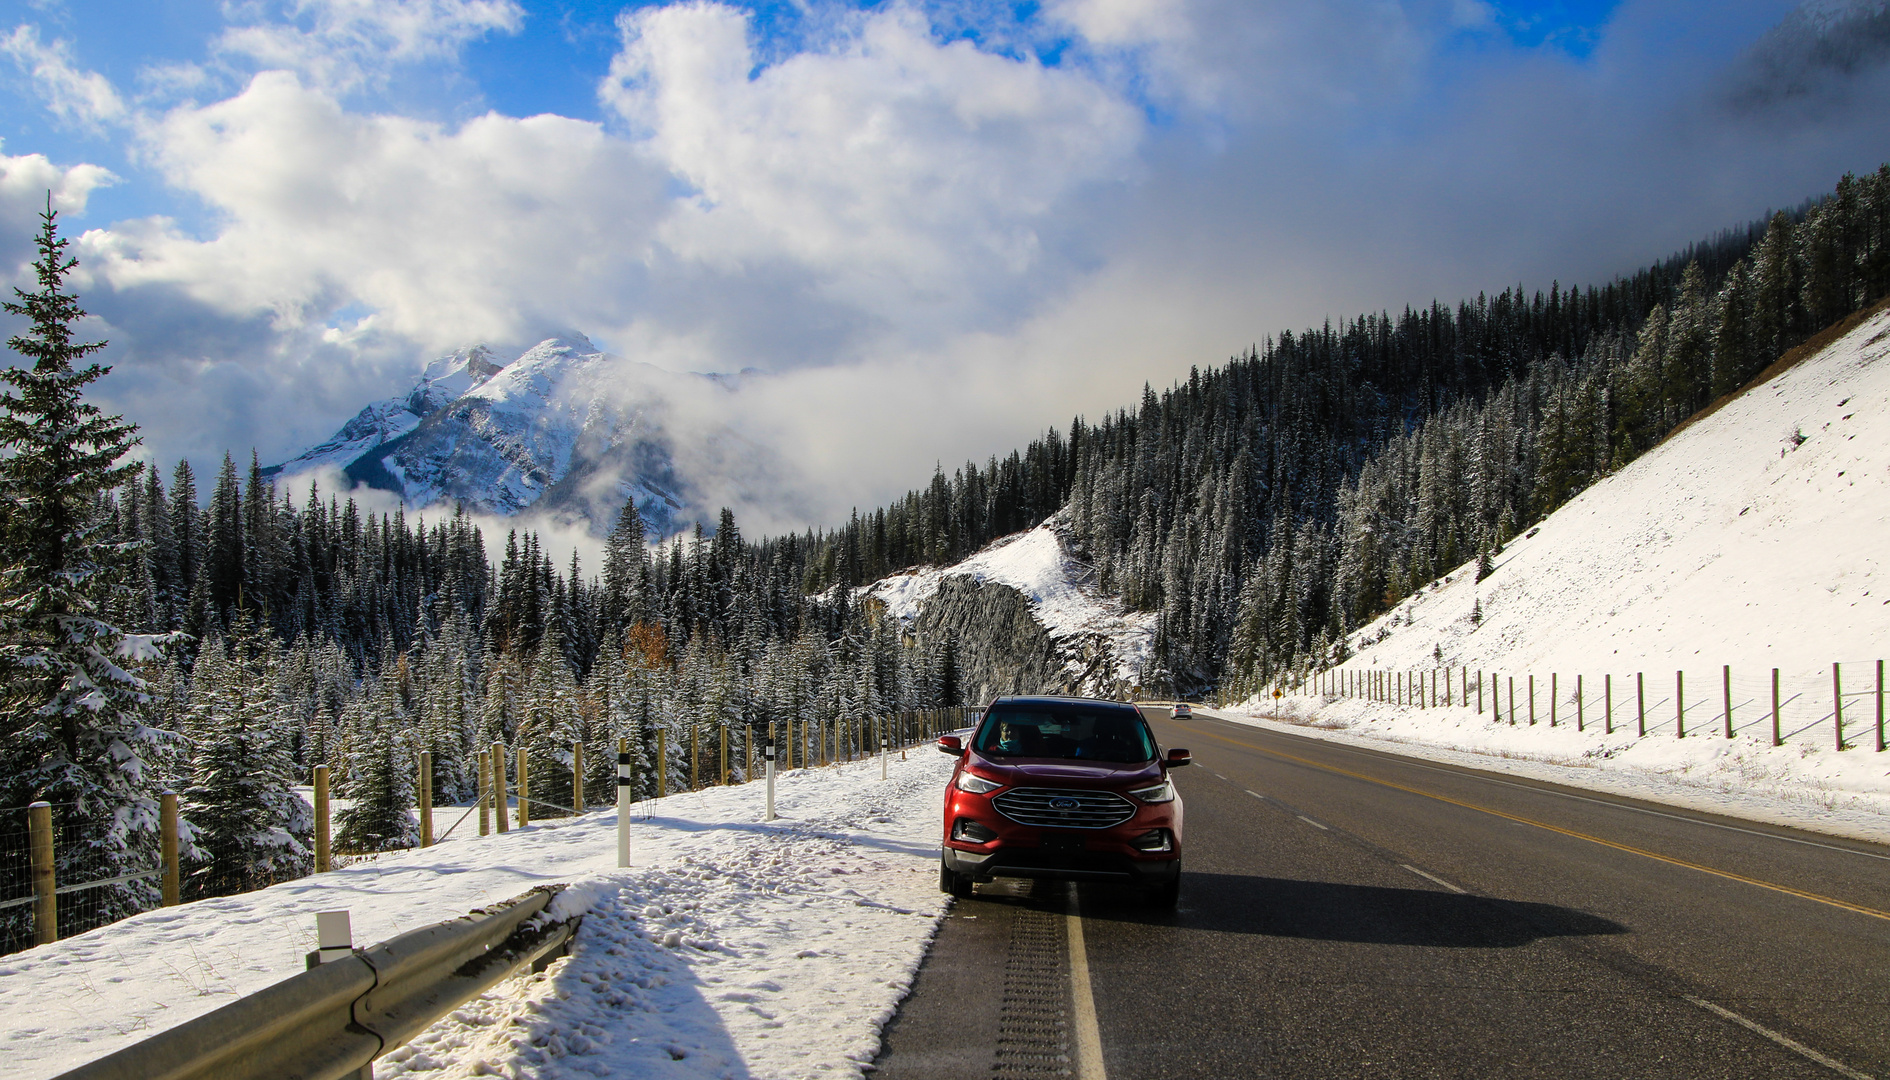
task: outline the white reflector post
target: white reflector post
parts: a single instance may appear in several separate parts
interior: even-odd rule
[[[888,776],[888,760],[889,742],[882,727],[880,743],[881,757],[881,779],[886,780]]]
[[[317,963],[326,963],[345,958],[352,954],[352,942],[350,913],[346,910],[316,912],[317,932]]]
[[[630,834],[629,829],[631,784],[631,754],[621,750],[618,755],[616,787],[617,839],[617,866],[630,867]]]
[[[774,741],[771,737],[764,745],[765,795],[765,820],[771,821],[776,819],[775,806],[775,782],[776,750]]]

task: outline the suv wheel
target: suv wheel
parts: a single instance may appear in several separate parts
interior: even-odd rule
[[[939,887],[941,892],[946,893],[958,898],[969,898],[973,896],[973,881],[970,876],[952,871],[941,856]]]
[[[1155,886],[1148,892],[1148,904],[1157,910],[1172,911],[1178,906],[1180,883],[1179,872],[1172,879],[1163,884]]]

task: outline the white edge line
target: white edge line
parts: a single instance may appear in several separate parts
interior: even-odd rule
[[[1612,808],[1764,838],[1881,860],[1890,861],[1889,855],[1727,824],[1685,814],[1657,810],[1626,802],[1636,796],[1599,793],[1614,796],[1609,798],[1580,795],[1551,786],[1560,782],[1548,780],[1526,783],[1494,777],[1473,766],[1434,762],[1382,750],[1317,739],[1288,732],[1272,732],[1317,742],[1321,745],[1367,757],[1387,757],[1416,768]],[[1212,717],[1239,729],[1272,731],[1220,717]],[[1859,840],[1855,842],[1870,844],[1874,841]],[[1788,825],[1778,825],[1783,829],[1795,828]]]
[[[1328,827],[1323,824],[1303,815],[1295,815],[1302,821],[1306,823],[1322,830],[1328,830]]]
[[[1076,884],[1071,882],[1068,889],[1070,907],[1066,917],[1067,934],[1070,960],[1073,1018],[1075,1030],[1075,1075],[1078,1080],[1106,1080],[1099,1029],[1087,959],[1086,948],[1080,911],[1080,898]]]
[[[1409,864],[1399,864],[1402,868],[1445,888],[1455,893],[1467,895],[1467,890],[1462,888]]]
[[[1725,1019],[1735,1023],[1852,1080],[1874,1080],[1871,1076],[1851,1068],[1832,1058],[1719,1005],[1697,997],[1684,996],[1684,1000]]]
[[[1250,789],[1243,789],[1251,796],[1264,801],[1265,797],[1256,792],[1255,792]]]

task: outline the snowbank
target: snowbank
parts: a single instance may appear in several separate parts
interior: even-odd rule
[[[251,893],[147,913],[60,943],[0,958],[0,1044],[9,1077],[48,1077],[303,970],[317,910],[349,909],[357,942],[364,945],[519,894],[536,883],[569,882],[565,902],[588,910],[573,956],[538,976],[510,979],[375,1066],[379,1077],[836,1077],[859,1076],[878,1049],[878,1032],[904,994],[945,907],[936,886],[936,808],[951,760],[926,750],[891,762],[891,779],[881,783],[877,761],[785,773],[778,781],[777,822],[760,823],[762,785],[715,789],[638,804],[631,869],[615,869],[614,811],[482,838],[463,834],[428,850],[393,853],[341,870]]]

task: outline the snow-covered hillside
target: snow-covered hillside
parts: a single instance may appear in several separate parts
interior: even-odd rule
[[[732,379],[675,373],[605,353],[578,333],[544,340],[503,365],[484,345],[460,350],[429,363],[408,394],[372,403],[331,438],[281,466],[274,475],[291,476],[319,469],[339,470],[348,481],[396,493],[411,506],[461,502],[476,510],[509,516],[530,508],[588,524],[600,534],[612,526],[625,500],[634,498],[655,536],[669,535],[696,521],[710,522],[735,493],[790,492],[771,454],[717,422],[678,424],[679,417],[714,415],[702,402],[737,385]]]
[[[1596,484],[1504,549],[1484,581],[1468,563],[1351,636],[1336,683],[1370,672],[1450,672],[1451,709],[1288,698],[1281,716],[1322,728],[1485,754],[1493,763],[1534,757],[1589,772],[1639,772],[1736,799],[1751,796],[1778,802],[1777,818],[1805,825],[1843,809],[1866,815],[1845,828],[1890,837],[1890,755],[1875,753],[1877,663],[1890,650],[1890,311],[1880,311],[1822,351],[1693,423],[1615,475]],[[1501,675],[1506,722],[1510,679],[1515,679],[1519,727],[1462,707],[1464,669]],[[1848,750],[1837,751],[1832,664],[1840,663]],[[1779,668],[1783,747],[1771,746],[1771,679]],[[1724,738],[1728,668],[1736,739]],[[1603,733],[1610,677],[1616,732]],[[1577,676],[1583,680],[1582,731],[1575,730]],[[1647,738],[1637,736],[1643,699],[1650,719]],[[1527,725],[1532,675],[1538,725]],[[1689,738],[1675,737],[1683,707]],[[1549,730],[1552,686],[1559,725]]]
[[[631,869],[617,870],[613,811],[478,838],[462,825],[452,838],[429,849],[389,853],[354,866],[254,892],[152,911],[61,942],[0,958],[0,1048],[7,1077],[28,1080],[55,1075],[302,971],[318,910],[350,910],[356,944],[365,946],[556,881],[571,884],[558,904],[587,914],[572,956],[538,976],[510,979],[375,1064],[375,1076],[471,1077],[860,1077],[879,1047],[879,1031],[903,996],[945,907],[936,885],[938,798],[952,761],[922,747],[881,781],[878,761],[792,771],[779,778],[778,821],[761,823],[762,784],[718,788],[637,804]]]
[[[1890,656],[1890,361],[1890,311],[1872,317],[1832,346],[1711,414],[1585,492],[1504,549],[1487,579],[1478,583],[1469,564],[1350,637],[1351,667],[1457,664],[1517,671],[1660,671],[1731,664],[1738,670],[1778,667],[1794,673],[1828,672],[1830,663]]]
[[[1093,569],[1068,553],[1053,520],[1028,531],[1005,537],[951,567],[922,569],[889,577],[861,590],[865,595],[886,605],[887,613],[911,625],[937,598],[944,583],[953,578],[1008,587],[1023,597],[1031,616],[1047,633],[1065,688],[1106,695],[1121,695],[1140,685],[1154,638],[1156,617],[1153,613],[1133,612],[1095,586]]]

